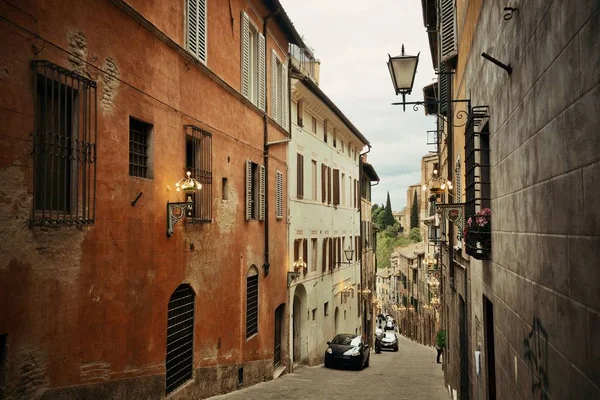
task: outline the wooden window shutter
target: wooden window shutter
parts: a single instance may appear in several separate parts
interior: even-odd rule
[[[243,97],[249,98],[250,94],[249,90],[250,80],[250,46],[249,39],[250,31],[249,20],[248,15],[244,12],[242,12],[242,17],[241,26],[242,30],[241,35],[241,69],[242,73],[241,78],[241,89]]]
[[[265,183],[266,185],[265,178],[265,167],[261,165],[260,168],[260,177],[259,200],[259,220],[263,221],[265,218]]]
[[[331,238],[331,260],[330,264],[332,269],[334,268],[336,263],[337,250],[337,242],[336,238]]]
[[[329,167],[327,167],[327,173],[326,171],[327,177],[327,203],[330,204],[331,204],[332,198],[332,190],[331,173],[331,168]]]
[[[303,155],[301,154],[297,154],[297,198],[302,199],[303,199],[303,193],[304,185],[303,174],[304,170],[303,159]]]
[[[338,265],[342,260],[342,240],[339,236],[337,239],[338,241],[337,251],[338,251],[337,257]]]
[[[252,200],[252,163],[249,159],[246,162],[246,188],[245,186],[246,192],[246,220],[250,220],[252,217],[252,208],[253,204]]]
[[[441,31],[441,55],[442,61],[447,61],[453,59],[457,54],[458,50],[456,22],[456,13],[455,0],[441,0],[441,5],[440,9],[441,17],[440,25]]]
[[[333,250],[334,250],[335,244],[335,242],[332,237],[326,240],[329,242],[329,269],[332,270],[334,261],[333,256],[335,254]]]
[[[288,75],[287,62],[282,64],[282,82],[281,80],[282,88],[282,92],[283,104],[280,104],[282,118],[281,125],[287,132],[289,123],[288,120],[288,111],[289,100],[288,95],[289,97],[288,88]]]
[[[339,170],[337,169],[333,169],[333,204],[335,205],[339,205],[340,203],[340,185]]]
[[[271,82],[271,115],[274,120],[277,121],[278,110],[277,93],[277,77],[278,73],[277,62],[277,58],[275,50],[272,50],[272,54],[271,57],[272,61]]]
[[[265,37],[260,33],[258,33],[258,75],[259,73],[258,82],[258,108],[263,111],[265,111],[266,101],[266,85],[265,66],[266,48],[266,44]]]
[[[322,272],[326,272],[327,268],[327,238],[324,238],[323,240],[322,255]]]
[[[447,115],[448,104],[449,84],[450,75],[448,75],[449,70],[445,62],[441,62],[439,70],[440,74],[439,75],[439,86],[440,84],[439,92],[440,110],[440,114]]]
[[[326,204],[326,195],[327,197],[326,190],[326,166],[323,164],[321,164],[321,192],[322,202]]]
[[[303,250],[303,259],[306,264],[306,269],[304,270],[310,270],[309,268],[308,249],[308,239],[304,239],[302,240]]]
[[[280,219],[283,218],[283,174],[280,172],[276,172],[276,218]]]
[[[186,31],[187,50],[204,63],[206,63],[206,57],[207,53],[206,48],[206,0],[188,0],[187,3],[187,33]]]

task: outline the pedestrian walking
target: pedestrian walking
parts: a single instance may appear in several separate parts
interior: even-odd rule
[[[446,346],[446,335],[445,330],[440,330],[437,332],[436,339],[436,346],[437,354],[436,361],[439,365],[441,362],[439,357],[443,355],[443,350]]]

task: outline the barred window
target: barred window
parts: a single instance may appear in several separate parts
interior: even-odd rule
[[[247,299],[246,304],[246,339],[258,333],[258,280],[259,276],[257,266],[252,265],[247,275],[246,295]]]
[[[190,194],[194,203],[194,208],[192,211],[192,218],[188,218],[188,222],[212,222],[212,137],[211,133],[192,125],[185,125],[186,143],[186,171],[191,172],[191,176],[203,185],[200,189]]]
[[[33,178],[33,206],[30,226],[52,226],[93,224],[95,219],[96,191],[96,165],[97,115],[96,82],[44,60],[37,60],[32,63],[35,78],[34,105],[33,160],[34,169]]]
[[[167,337],[166,372],[166,394],[170,393],[193,377],[193,347],[194,325],[194,304],[195,294],[192,288],[186,284],[182,284],[172,294],[168,304]]]
[[[144,178],[151,178],[149,171],[149,157],[150,135],[152,125],[131,117],[130,118],[129,159],[129,175],[132,176]]]

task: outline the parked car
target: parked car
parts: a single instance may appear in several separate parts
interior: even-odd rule
[[[351,367],[361,370],[369,366],[370,356],[369,345],[363,342],[361,335],[349,334],[339,334],[334,337],[332,341],[327,342],[328,346],[324,358],[324,367],[331,368],[336,366]]]
[[[383,334],[381,341],[381,348],[384,349],[391,349],[394,351],[398,351],[398,338],[397,334],[393,331],[385,331]]]

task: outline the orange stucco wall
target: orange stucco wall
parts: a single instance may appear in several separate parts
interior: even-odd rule
[[[0,90],[0,240],[0,334],[9,334],[7,389],[33,391],[165,372],[167,302],[175,287],[188,281],[196,292],[194,362],[195,367],[273,359],[273,311],[286,300],[286,220],[275,220],[275,170],[286,173],[285,149],[283,145],[272,146],[269,164],[270,275],[263,276],[265,222],[245,220],[245,159],[263,164],[263,113],[233,93],[240,87],[240,9],[254,13],[253,22],[260,23],[253,10],[266,15],[266,7],[241,0],[232,1],[232,24],[228,2],[208,1],[208,67],[226,83],[219,83],[195,63],[185,58],[109,1],[49,1],[23,0],[15,7],[5,4],[0,11]],[[96,223],[88,228],[29,228],[32,186],[33,74],[30,64],[33,59],[45,59],[98,81]],[[193,124],[212,132],[213,223],[196,225],[177,223],[173,237],[166,237],[166,203],[185,200],[173,188],[185,171],[185,124]],[[176,43],[184,47],[184,3],[132,0],[127,3]],[[153,179],[134,178],[128,174],[129,116],[151,123]],[[259,334],[245,341],[245,281],[248,268],[254,264],[259,270]],[[267,55],[277,39],[279,52],[287,47],[284,34],[271,22]],[[269,123],[269,140],[282,140],[286,135],[281,128]],[[21,383],[19,377],[29,364],[39,379]],[[107,59],[113,60],[118,70],[116,82],[106,76]],[[221,178],[228,178],[228,200],[223,200]],[[68,59],[77,47],[82,63]],[[144,193],[133,208],[130,204],[140,192]]]

